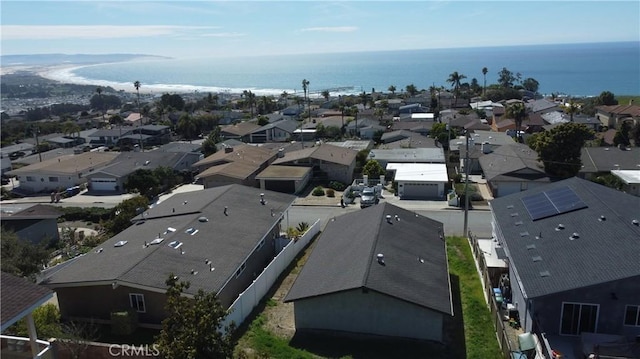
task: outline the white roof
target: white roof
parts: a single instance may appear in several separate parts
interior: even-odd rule
[[[434,118],[434,114],[432,113],[412,113],[411,115],[411,119],[429,119],[433,120]]]
[[[448,178],[446,164],[438,163],[388,163],[385,170],[395,170],[395,181],[429,182],[448,182]]]
[[[640,184],[640,170],[611,170],[611,173],[616,176],[620,178],[626,184]]]

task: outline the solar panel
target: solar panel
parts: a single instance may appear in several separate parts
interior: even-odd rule
[[[523,196],[522,201],[529,214],[533,221],[584,208],[588,207],[587,206],[570,187],[565,186],[524,197]]]
[[[556,189],[550,190],[545,192],[546,194],[557,209],[559,213],[564,213],[583,208],[586,208],[587,206],[570,187],[561,187]]]
[[[549,199],[543,192],[532,195],[523,197],[522,201],[531,218],[533,221],[544,218],[552,216],[558,214],[558,212]]]

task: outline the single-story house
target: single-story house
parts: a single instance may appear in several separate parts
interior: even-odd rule
[[[389,172],[394,172],[393,179],[397,184],[398,191],[397,194],[400,199],[442,199],[445,194],[445,188],[449,180],[447,170],[446,164],[442,163],[388,163],[385,168]]]
[[[240,140],[244,142],[249,142],[250,136],[251,133],[260,129],[262,126],[258,125],[253,122],[246,121],[224,126],[221,126],[220,131],[220,137],[223,139],[236,139]]]
[[[581,156],[582,167],[577,175],[582,178],[591,179],[603,174],[608,174],[613,170],[637,170],[640,166],[640,147],[634,147],[622,149],[617,147],[583,147]]]
[[[136,152],[127,152],[121,153],[109,164],[87,175],[89,192],[112,192],[121,193],[127,190],[126,185],[127,177],[140,169],[153,170],[159,167],[168,167],[176,171],[187,169],[191,169],[192,162],[187,165],[183,164],[185,155],[181,153],[173,152],[168,153],[155,150],[156,151]]]
[[[478,160],[485,178],[494,198],[546,185],[551,182],[551,177],[545,173],[543,165],[538,160],[538,154],[526,145],[515,142],[512,144],[496,147],[493,151],[482,156]]]
[[[353,182],[353,174],[355,167],[357,151],[348,148],[335,146],[327,144],[320,144],[320,145],[287,152],[282,157],[278,157],[273,163],[275,165],[300,166],[309,167],[313,169],[313,178],[318,179],[324,179],[330,181],[337,181],[346,184]]]
[[[536,100],[529,101],[525,103],[525,107],[528,113],[544,114],[544,113],[556,111],[561,110],[557,103],[550,101],[546,99],[538,99]]]
[[[622,181],[623,185],[622,190],[627,193],[636,196],[640,196],[640,169],[636,170],[612,170],[611,174],[615,176]]]
[[[640,305],[639,300],[640,286],[640,214],[630,209],[640,208],[640,198],[576,177],[498,198],[489,202],[492,213],[493,237],[501,244],[508,259],[509,269],[510,296],[505,298],[517,312],[523,331],[545,333],[552,343],[554,336],[577,337],[584,333],[593,333],[622,335],[633,342],[640,334]]]
[[[47,160],[9,171],[8,175],[17,176],[20,183],[19,189],[23,192],[30,193],[57,191],[82,184],[87,182],[87,176],[93,172],[100,169],[113,161],[119,153],[115,152],[85,152],[75,155],[67,155]]]
[[[59,239],[57,220],[63,213],[57,207],[40,204],[35,204],[14,213],[9,213],[5,211],[0,212],[1,216],[2,227],[13,232],[22,240],[37,244],[43,242],[47,244],[57,243]]]
[[[44,279],[42,283],[56,292],[62,319],[90,320],[96,323],[110,323],[110,313],[131,308],[137,312],[140,326],[158,328],[165,317],[166,292],[167,288],[165,282],[170,274],[191,284],[184,294],[191,297],[201,290],[215,294],[226,309],[247,288],[276,255],[275,240],[283,230],[281,222],[295,198],[291,195],[238,185],[231,185],[198,191],[176,194],[133,219],[133,225]]]
[[[439,147],[432,147],[428,148],[404,148],[382,149],[373,149],[369,152],[368,159],[369,160],[373,159],[378,161],[383,168],[386,167],[388,163],[445,163],[445,158],[443,149]]]
[[[351,334],[407,338],[443,342],[443,322],[454,315],[443,227],[441,223],[385,202],[378,205],[337,217],[328,223],[296,280],[285,298],[285,302],[293,302],[296,332],[321,331],[337,334]]]

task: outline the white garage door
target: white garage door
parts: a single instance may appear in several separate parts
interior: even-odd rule
[[[438,184],[430,183],[413,183],[409,182],[403,184],[402,198],[410,199],[427,198],[439,198],[438,188]]]
[[[92,179],[91,180],[91,191],[115,191],[117,183],[115,179],[109,178],[94,178]]]

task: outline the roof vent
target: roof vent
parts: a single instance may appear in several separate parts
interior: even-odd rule
[[[379,264],[381,265],[385,265],[384,256],[382,253],[378,253],[376,257]]]
[[[181,245],[182,247],[182,242],[177,241],[173,241],[169,243],[168,246],[173,247],[171,248],[178,249]]]
[[[400,221],[400,219],[398,215],[396,213],[395,218],[395,220],[398,221]]]
[[[209,221],[207,217],[202,216],[198,218],[198,221],[201,222],[207,222]]]
[[[263,205],[267,204],[266,203],[265,199],[264,198],[265,194],[264,193],[260,193],[260,203]]]
[[[539,272],[539,273],[541,277],[546,277],[550,276],[550,272],[548,271],[543,271]]]
[[[198,273],[199,272],[194,270],[196,269],[192,269],[191,272],[192,275],[197,275]]]
[[[541,256],[535,256],[533,257],[532,258],[533,262],[537,262],[542,261],[542,260]]]
[[[103,252],[104,249],[102,248],[100,248],[96,250],[95,253],[99,253]]]
[[[522,237],[529,236],[529,235],[528,231],[523,231],[525,232],[520,232],[520,236]]]
[[[525,247],[529,250],[534,249],[536,248],[535,244],[530,244]]]
[[[578,239],[580,237],[578,233],[576,232],[575,232],[570,236],[570,240]]]
[[[518,212],[513,212],[515,213],[511,213],[510,216],[513,217],[519,216]]]
[[[636,226],[640,226],[640,222],[636,219],[634,219],[633,221],[632,219],[632,224]]]
[[[125,240],[122,240],[117,242],[114,245],[114,247],[121,247],[127,244],[129,242]]]
[[[566,228],[565,227],[564,225],[560,223],[560,225],[559,223],[555,229],[556,231],[560,231]]]
[[[523,221],[516,221],[514,224],[517,226],[524,224],[523,223]]]
[[[392,224],[392,217],[391,215],[387,215],[385,216],[387,223]]]
[[[149,245],[153,245],[160,244],[164,239],[165,238],[161,238],[159,237],[155,239],[150,242],[149,241]]]
[[[599,221],[604,222],[602,221],[606,221],[606,217],[603,215],[602,214],[599,218]]]

